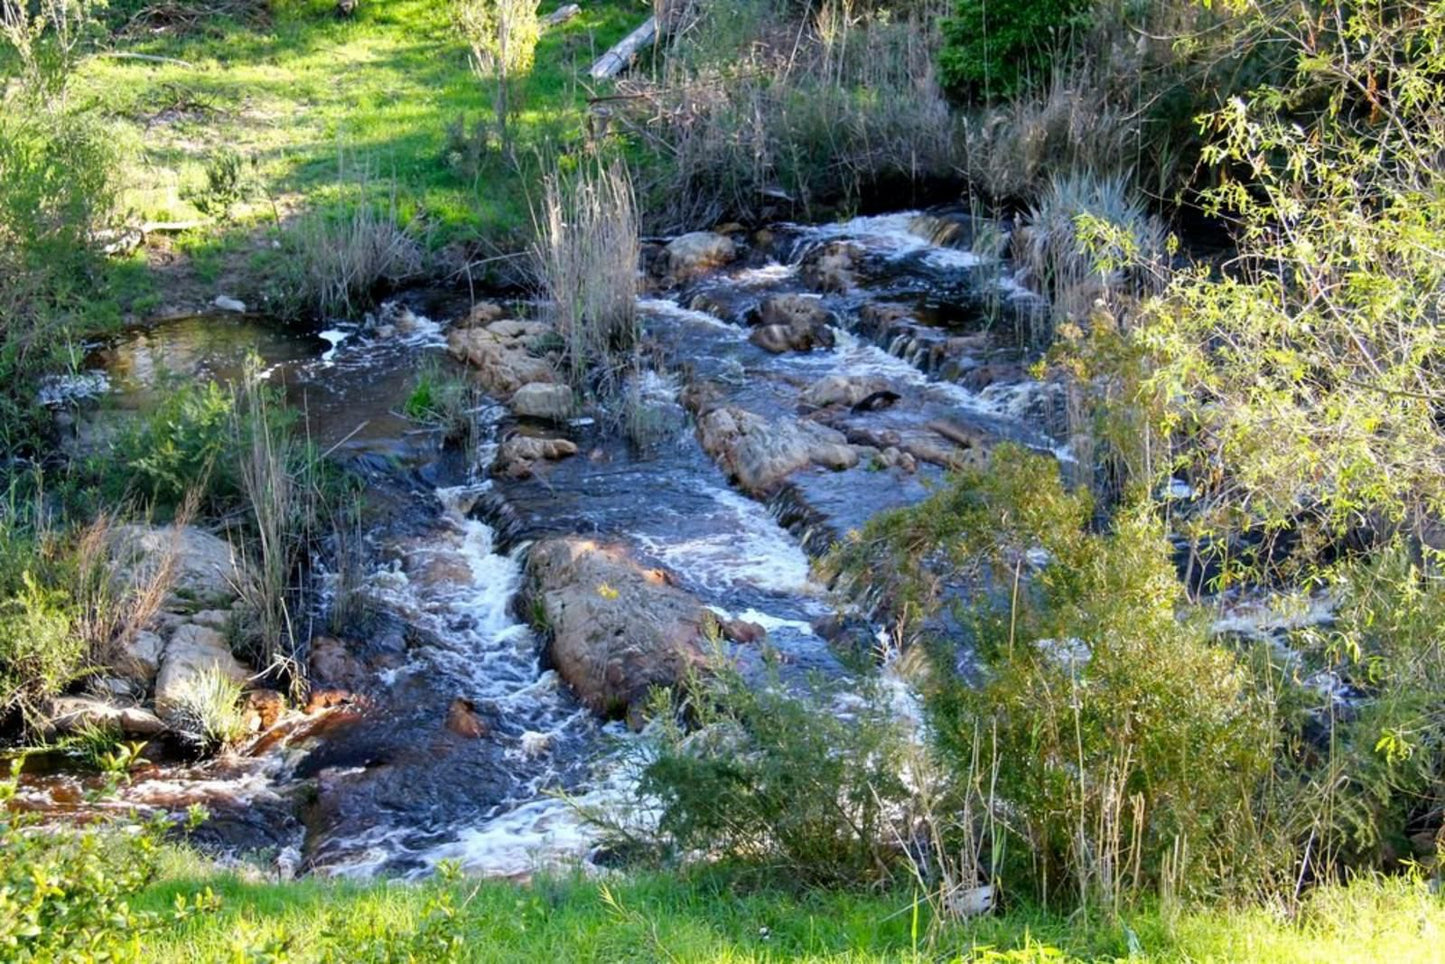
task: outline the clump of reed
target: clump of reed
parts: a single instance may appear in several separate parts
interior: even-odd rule
[[[548,302],[544,313],[564,342],[569,376],[575,387],[583,388],[591,375],[616,367],[609,362],[626,355],[637,343],[636,280],[639,252],[637,208],[631,178],[626,165],[619,160],[585,159],[572,173],[556,169],[545,180],[541,207],[535,214],[537,240],[533,249],[538,285]]]

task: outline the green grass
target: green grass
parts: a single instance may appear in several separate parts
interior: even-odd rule
[[[1087,960],[1308,962],[1341,961],[1421,962],[1438,960],[1445,933],[1445,904],[1418,879],[1372,879],[1316,891],[1294,919],[1262,909],[1161,913],[1157,908],[1125,914],[1117,921],[1016,909],[929,935],[926,910],[915,919],[910,895],[734,890],[724,877],[642,877],[603,883],[578,879],[539,879],[528,885],[493,882],[359,884],[310,880],[284,884],[246,883],[233,876],[208,876],[191,863],[143,896],[142,906],[163,911],[179,896],[209,885],[221,896],[221,909],[179,925],[145,950],[153,963],[231,960],[238,948],[286,947],[291,960],[310,960],[327,948],[344,960],[384,939],[405,942],[437,917],[438,897],[449,894],[454,916],[444,933],[458,940],[455,956],[425,951],[416,960],[515,961],[675,961],[728,962],[797,961],[1058,961]]]
[[[185,195],[205,183],[206,162],[225,146],[240,153],[256,192],[233,212],[244,230],[336,199],[340,170],[365,172],[377,191],[396,189],[403,220],[419,219],[433,248],[452,242],[495,241],[531,231],[530,198],[537,151],[576,140],[584,130],[587,90],[581,84],[591,60],[651,12],[640,0],[607,0],[587,5],[580,17],[543,35],[534,70],[520,81],[513,99],[521,105],[514,123],[522,172],[497,159],[470,176],[446,160],[446,127],[464,115],[469,123],[492,116],[493,85],[474,76],[444,0],[363,0],[353,20],[337,19],[331,0],[276,0],[265,24],[207,20],[183,33],[121,32],[114,52],[164,60],[101,56],[88,59],[77,78],[76,93],[116,119],[132,158],[124,179],[123,205],[147,221],[189,220],[200,216]],[[222,275],[222,256],[246,251],[245,233],[219,224],[179,243],[206,282]]]

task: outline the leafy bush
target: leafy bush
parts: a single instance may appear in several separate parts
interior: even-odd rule
[[[61,692],[76,680],[89,655],[85,639],[75,629],[72,601],[68,593],[42,585],[31,572],[21,573],[21,589],[0,602],[0,719],[17,710],[28,725],[38,722],[44,700]]]
[[[1154,415],[1147,429],[1153,461],[1139,466],[1154,485],[1176,475],[1194,489],[1186,522],[1198,553],[1214,555],[1224,581],[1309,577],[1351,531],[1419,525],[1445,510],[1445,480],[1436,457],[1442,442],[1439,399],[1445,396],[1445,372],[1436,361],[1440,318],[1445,314],[1445,193],[1439,160],[1445,141],[1445,10],[1431,2],[1378,5],[1339,0],[1301,13],[1264,1],[1238,4],[1245,15],[1234,42],[1294,53],[1294,74],[1229,102],[1200,120],[1209,140],[1203,156],[1218,185],[1205,193],[1205,212],[1237,223],[1239,252],[1223,272],[1208,264],[1178,274],[1162,295],[1117,321],[1149,368],[1130,401]],[[1091,372],[1090,384],[1110,384],[1112,371]]]
[[[843,555],[893,573],[892,597],[918,621],[951,602],[965,641],[936,640],[929,707],[938,749],[955,782],[958,811],[989,815],[981,826],[959,828],[967,835],[986,831],[991,864],[1007,885],[1030,884],[1039,898],[1113,901],[1159,884],[1202,891],[1251,886],[1258,868],[1275,859],[1274,840],[1261,830],[1259,808],[1280,741],[1269,700],[1233,651],[1211,643],[1199,622],[1177,618],[1184,599],[1160,525],[1144,511],[1126,511],[1107,534],[1091,530],[1091,503],[1085,494],[1064,492],[1054,461],[1005,446],[995,451],[990,468],[965,472],[925,504],[879,517]],[[951,667],[977,662],[976,678],[962,679]],[[977,780],[981,767],[992,779]]]
[[[162,815],[131,833],[97,826],[82,831],[36,832],[35,817],[8,807],[17,787],[18,761],[9,779],[0,781],[0,956],[17,961],[96,961],[133,962],[145,960],[144,939],[197,913],[213,910],[219,904],[209,890],[190,898],[178,896],[172,914],[135,911],[133,901],[157,877],[162,841],[171,824]]]
[[[819,685],[808,697],[791,694],[774,680],[765,686],[749,686],[734,668],[725,668],[693,685],[683,704],[663,695],[655,707],[661,724],[654,755],[643,771],[637,792],[640,805],[658,812],[657,830],[641,834],[651,846],[680,858],[700,853],[734,862],[789,882],[853,886],[882,879],[900,866],[906,791],[901,774],[906,736],[879,688],[865,682],[859,697],[847,697],[839,688]]]
[[[234,398],[230,391],[213,381],[190,382],[166,394],[158,409],[122,435],[117,444],[117,459],[107,460],[121,471],[106,481],[110,489],[137,490],[159,506],[176,508],[192,492],[205,492],[207,506],[212,508],[235,499],[238,492],[237,459],[242,427],[238,421]]]
[[[1323,703],[1306,721],[1325,731],[1329,748],[1317,765],[1320,792],[1309,801],[1308,818],[1319,842],[1311,866],[1319,873],[1335,872],[1340,866],[1388,866],[1401,859],[1436,860],[1440,845],[1441,814],[1445,811],[1445,719],[1440,712],[1439,695],[1445,685],[1445,657],[1439,630],[1445,622],[1445,587],[1441,586],[1440,559],[1436,553],[1417,554],[1400,538],[1373,556],[1350,560],[1332,574],[1331,591],[1338,603],[1332,622],[1296,632],[1291,642],[1306,662],[1302,669],[1324,693]],[[1355,695],[1348,706],[1335,706],[1330,689],[1346,687]],[[1320,736],[1308,750],[1318,755]]]
[[[986,98],[1009,97],[1027,83],[1045,81],[1054,55],[1067,41],[1070,32],[1088,25],[1091,0],[1013,0],[990,3],[986,0],[956,0],[953,13],[942,25],[944,44],[938,58],[945,86],[959,95],[981,94]]]

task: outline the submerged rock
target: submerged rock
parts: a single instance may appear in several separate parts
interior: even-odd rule
[[[575,455],[578,451],[577,445],[570,440],[558,438],[545,438],[517,435],[502,441],[492,468],[492,474],[517,479],[530,477],[538,463],[559,460]]]
[[[805,419],[783,418],[771,420],[734,406],[725,406],[706,413],[698,419],[698,436],[703,447],[750,495],[761,496],[771,493],[793,472],[814,465],[836,470],[852,468],[860,459],[842,433]]]
[[[696,597],[672,585],[664,571],[642,567],[624,548],[579,537],[545,539],[531,549],[526,570],[535,607],[551,633],[550,658],[560,675],[592,711],[606,715],[621,715],[638,709],[652,687],[679,685],[691,669],[706,664],[705,629],[712,617]]]

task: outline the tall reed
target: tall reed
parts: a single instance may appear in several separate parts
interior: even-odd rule
[[[639,248],[636,204],[630,174],[622,161],[597,159],[582,162],[573,174],[555,170],[545,181],[541,210],[534,214],[537,238],[533,254],[541,290],[548,300],[547,316],[565,341],[570,378],[575,387],[583,388],[592,369],[630,350],[637,341],[636,295]]]

